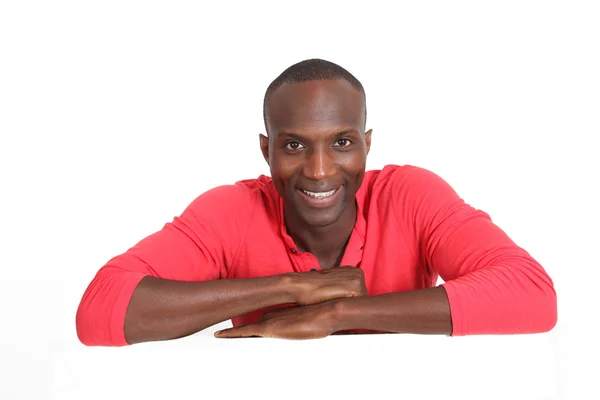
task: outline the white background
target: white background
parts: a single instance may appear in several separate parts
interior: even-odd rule
[[[316,398],[598,399],[598,263],[600,91],[600,12],[593,1],[403,2],[391,7],[379,2],[255,2],[7,1],[0,3],[0,299],[0,399],[252,398],[271,399]],[[527,336],[450,338],[402,335],[332,337],[316,341],[294,342],[260,339],[218,341],[211,336],[216,327],[182,340],[117,348],[86,348],[77,341],[74,318],[79,299],[95,273],[104,263],[179,214],[197,195],[213,186],[269,173],[259,150],[258,134],[262,132],[262,98],[267,85],[290,64],[317,56],[347,67],[366,87],[370,127],[374,130],[368,169],[380,168],[387,163],[419,165],[442,175],[471,205],[484,210],[516,241],[541,262],[553,278],[558,295],[559,321],[552,333]]]

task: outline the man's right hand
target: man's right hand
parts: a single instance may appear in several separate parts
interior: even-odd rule
[[[296,303],[303,305],[318,303],[339,298],[368,295],[363,272],[361,269],[349,266],[345,266],[324,270],[289,274],[291,278],[292,293]]]

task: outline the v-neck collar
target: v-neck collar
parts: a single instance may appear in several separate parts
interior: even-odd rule
[[[364,202],[364,191],[362,186],[355,196],[357,213],[355,223],[340,263],[340,266],[350,266],[359,267],[362,259],[362,254],[365,241],[366,223],[363,206]],[[285,222],[283,198],[278,194],[271,182],[271,189],[276,197],[276,213],[281,236],[288,250],[295,254],[299,251],[292,237],[288,234]]]

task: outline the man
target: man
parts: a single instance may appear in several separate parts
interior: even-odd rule
[[[366,129],[366,99],[362,84],[341,66],[313,58],[288,67],[267,89],[264,100],[265,136],[260,134],[260,147],[272,174],[210,189],[192,202],[181,215],[102,267],[85,292],[76,315],[79,340],[88,345],[120,345],[177,338],[189,335],[231,318],[235,327],[215,333],[215,337],[319,338],[342,332],[388,332],[457,335],[482,334],[535,333],[551,330],[556,322],[556,296],[551,279],[540,265],[493,223],[487,214],[466,204],[444,180],[426,169],[412,166],[389,165],[381,170],[365,172],[372,132]],[[445,283],[435,287],[439,275]]]

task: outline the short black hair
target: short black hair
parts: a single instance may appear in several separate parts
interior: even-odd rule
[[[278,88],[284,84],[289,83],[298,83],[307,81],[322,80],[344,80],[348,82],[358,90],[365,99],[366,95],[363,86],[359,80],[347,70],[335,63],[321,59],[308,59],[292,65],[282,72],[268,87],[265,93],[263,104],[263,118],[266,130],[267,128],[266,118],[267,112],[267,101],[269,96]],[[365,103],[365,122],[366,120],[366,101]]]

